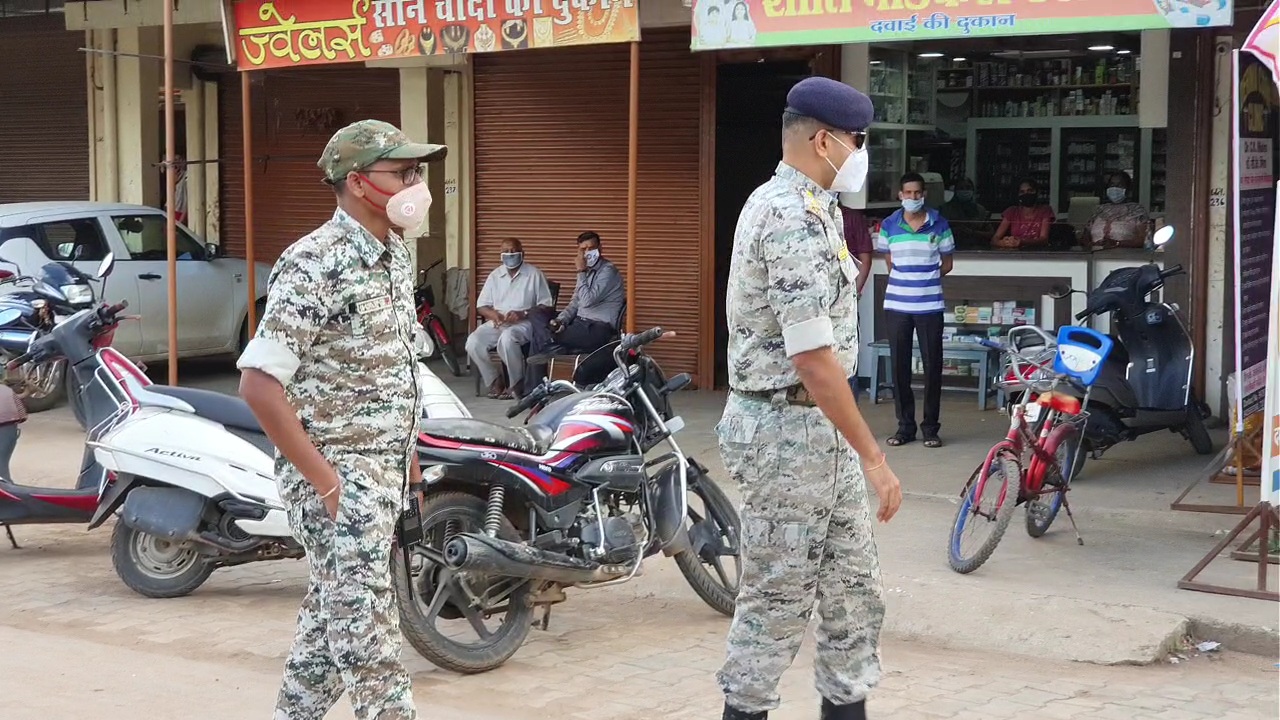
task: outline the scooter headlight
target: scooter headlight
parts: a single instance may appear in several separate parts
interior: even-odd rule
[[[88,285],[80,284],[74,284],[60,286],[60,290],[70,304],[77,305],[83,305],[92,304],[94,299],[92,289]]]

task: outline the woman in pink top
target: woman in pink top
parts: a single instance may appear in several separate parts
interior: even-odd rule
[[[1033,180],[1027,179],[1020,184],[1018,198],[1019,204],[1005,210],[1002,215],[1002,221],[992,240],[992,247],[1012,249],[1048,245],[1050,227],[1055,219],[1055,214],[1052,208],[1046,204],[1041,204],[1038,184]]]

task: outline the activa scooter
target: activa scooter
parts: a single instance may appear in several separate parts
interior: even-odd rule
[[[210,391],[190,388],[151,385],[141,373],[121,372],[114,375],[120,418],[93,443],[97,461],[114,476],[89,527],[93,529],[118,510],[121,516],[112,533],[112,562],[122,582],[147,597],[179,597],[194,591],[218,568],[264,560],[304,557],[303,549],[292,536],[274,477],[274,448],[243,399]],[[454,393],[420,362],[429,350],[419,335],[419,394],[426,417],[470,417]]]
[[[5,384],[0,384],[0,521],[12,546],[19,548],[11,526],[29,524],[76,524],[88,522],[97,508],[99,496],[107,477],[100,467],[95,464],[92,451],[87,448],[76,485],[73,489],[36,487],[16,483],[10,470],[10,462],[20,436],[19,425],[27,419],[26,409],[13,390]],[[73,371],[89,382],[104,368],[98,348],[108,349],[114,325],[104,323],[91,332],[85,329],[92,319],[101,320],[94,310],[82,310],[76,315],[53,327],[44,336],[37,330],[31,330],[21,348],[28,349],[6,365],[5,369],[19,370],[29,362],[44,362],[73,357],[81,361]],[[0,309],[0,327],[16,326],[23,310],[13,306]],[[90,420],[95,425],[103,423],[113,411],[100,403],[91,413]],[[98,270],[97,277],[104,280],[114,266],[113,256],[107,255]],[[81,319],[75,329],[68,324],[75,318]]]
[[[1115,444],[1161,430],[1177,431],[1189,440],[1197,453],[1204,455],[1213,453],[1213,444],[1204,424],[1208,409],[1194,395],[1190,386],[1195,357],[1191,339],[1175,305],[1150,300],[1151,295],[1162,288],[1168,278],[1185,273],[1179,264],[1162,271],[1153,261],[1144,265],[1115,269],[1087,297],[1086,308],[1075,316],[1081,322],[1103,314],[1112,313],[1116,328],[1115,345],[1088,397],[1089,416],[1084,435],[1085,449],[1095,458]],[[1166,245],[1175,234],[1171,225],[1156,231],[1153,241],[1156,248]],[[1059,299],[1068,296],[1072,291],[1066,288],[1052,294]],[[1083,393],[1066,391],[1084,399]]]

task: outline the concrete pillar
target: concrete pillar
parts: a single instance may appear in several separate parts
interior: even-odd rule
[[[470,188],[473,169],[472,136],[473,130],[472,71],[469,63],[465,68],[445,71],[443,84],[444,106],[444,136],[450,151],[445,163],[444,178],[446,266],[470,268],[474,230],[472,220],[470,192],[462,191]]]
[[[841,56],[840,80],[845,83],[865,93],[869,88],[869,45],[864,43],[842,45],[841,50]],[[866,186],[859,193],[842,193],[840,199],[842,204],[849,208],[862,209],[866,207]]]
[[[1234,267],[1234,250],[1228,226],[1230,219],[1227,197],[1231,185],[1230,174],[1232,120],[1233,112],[1229,110],[1214,114],[1210,155],[1211,173],[1208,215],[1209,230],[1208,295],[1206,304],[1205,389],[1204,400],[1218,418],[1230,418],[1228,398],[1225,388],[1226,377],[1235,365],[1233,338],[1235,303],[1232,271]],[[1232,39],[1228,36],[1217,37],[1213,59],[1215,64],[1215,107],[1232,108],[1233,69],[1231,59]]]
[[[117,118],[120,197],[122,202],[159,206],[163,203],[160,180],[159,164],[162,159],[162,127],[160,121],[160,96],[163,80],[163,63],[152,59],[135,57],[131,55],[162,55],[161,27],[133,27],[118,29],[117,48],[121,55],[117,56]]]
[[[187,225],[195,234],[203,239],[206,234],[206,206],[207,198],[206,187],[207,177],[206,164],[202,161],[210,158],[204,146],[206,120],[204,82],[192,77],[192,89],[183,91],[182,96],[185,108],[187,176]]]
[[[428,119],[429,104],[427,82],[427,67],[408,67],[399,69],[400,106],[401,112],[400,129],[415,141],[428,141]],[[420,227],[405,231],[404,236],[411,254],[411,262],[414,267],[418,267],[419,242],[430,232],[429,216]]]
[[[203,223],[206,242],[220,243],[220,165],[216,163],[207,163],[204,168],[205,182],[205,200],[204,205],[205,217]],[[203,126],[204,138],[203,144],[204,154],[207,159],[219,158],[219,136],[218,85],[214,83],[203,83],[205,121]],[[238,76],[233,76],[230,82],[238,82]]]
[[[90,150],[94,160],[91,165],[94,176],[92,199],[101,202],[119,202],[118,135],[118,106],[117,59],[112,53],[116,50],[116,31],[112,29],[92,30],[92,41],[89,46],[105,52],[90,54],[93,59],[89,85],[89,92],[94,101],[90,105],[92,121],[91,126],[92,134]]]
[[[1169,105],[1170,30],[1142,30],[1140,55],[1141,69],[1139,84],[1139,126],[1145,128],[1163,128],[1168,125]]]

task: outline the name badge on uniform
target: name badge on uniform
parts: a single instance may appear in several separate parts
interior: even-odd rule
[[[844,262],[850,258],[850,254],[847,247],[841,247],[838,252],[838,258],[840,262]]]
[[[384,296],[369,298],[351,304],[351,325],[353,334],[359,336],[366,335],[373,329],[371,326],[382,312],[392,307],[392,299],[389,294]]]

